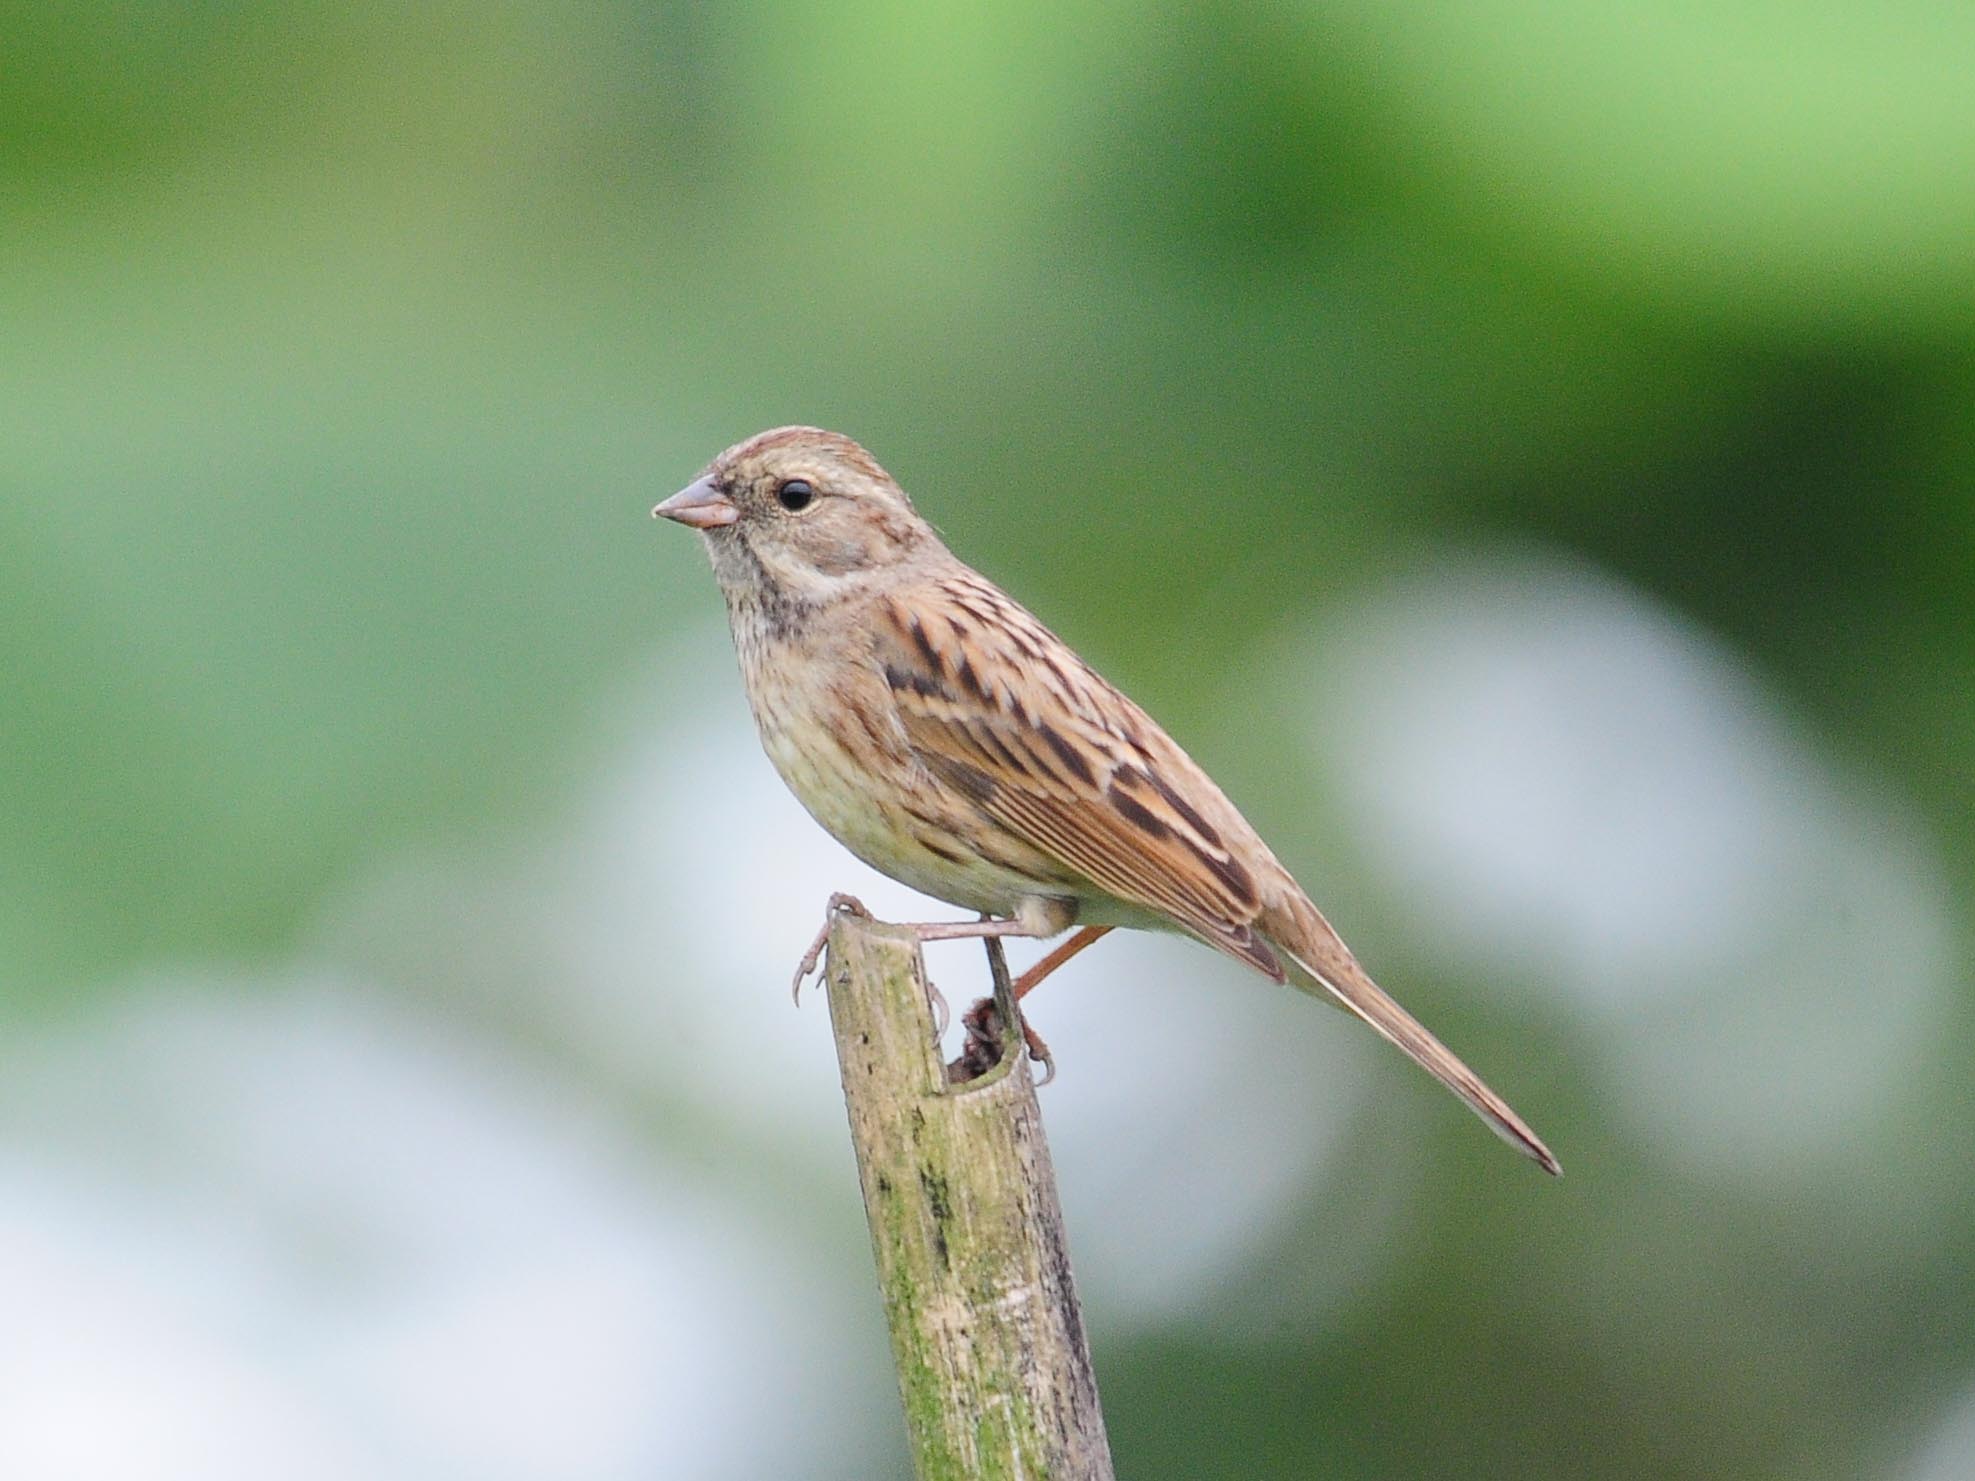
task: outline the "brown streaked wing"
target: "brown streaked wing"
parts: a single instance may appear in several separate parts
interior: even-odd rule
[[[956,576],[883,604],[876,652],[909,743],[922,763],[983,816],[1097,888],[1134,908],[1163,914],[1187,932],[1282,981],[1283,965],[1252,926],[1262,908],[1253,876],[1229,847],[1229,833],[1250,831],[1217,790],[1145,714],[1100,678],[1034,618],[980,578]]]

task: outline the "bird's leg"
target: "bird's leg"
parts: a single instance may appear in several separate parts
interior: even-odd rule
[[[1019,1005],[1019,998],[1009,981],[1005,955],[998,937],[983,938],[997,999],[985,1000],[982,1006],[988,1010],[982,1017],[983,1031],[998,1013],[998,996],[1006,990],[1031,1060],[1043,1066],[1043,1074],[1037,1086],[1049,1084],[1055,1078],[1055,1063],[1047,1044],[1029,1024]],[[1054,914],[1042,924],[1055,925]]]
[[[1067,930],[1075,922],[1076,908],[1074,902],[1054,897],[1036,895],[1023,898],[1011,916],[998,918],[984,911],[975,921],[953,921],[900,923],[898,928],[912,932],[922,942],[953,939],[1028,938],[1047,939]]]
[[[1089,926],[1080,929],[1021,974],[1012,985],[1012,997],[1018,1005],[1024,997],[1057,969],[1112,930],[1112,926]],[[1055,1062],[1047,1044],[1032,1026],[1025,1012],[1018,1007],[1020,1025],[1030,1057],[1043,1066],[1044,1073],[1037,1086],[1049,1084],[1055,1076]]]
[[[995,1001],[991,997],[978,1002],[964,1018],[969,1035],[960,1061],[956,1062],[980,1074],[998,1058]],[[1105,935],[1111,926],[1084,927],[1021,975],[1011,987],[1010,998],[1015,1003],[1067,961]],[[1030,1058],[1044,1068],[1038,1086],[1047,1084],[1055,1077],[1055,1063],[1049,1047],[1017,1005],[1016,1014]],[[984,943],[989,943],[990,967],[995,966],[995,951],[999,936],[1025,934],[1054,934],[1053,929],[1041,932],[982,932]],[[1060,917],[1031,923],[1061,928]],[[983,915],[979,924],[989,924],[989,917]]]
[[[1045,1067],[1041,1085],[1054,1077],[1054,1063],[1046,1044],[1025,1024],[1013,991],[999,935],[982,937],[994,988],[992,995],[980,999],[964,1016],[965,1033],[960,1054],[947,1068],[948,1082],[958,1084],[979,1078],[1001,1062],[1003,1055],[1004,1019],[1001,1011],[1004,1000],[1011,1016],[1021,1025],[1031,1058]],[[990,919],[983,913],[982,922]]]
[[[1047,1044],[1028,1022],[1025,1014],[1018,1011],[1019,1025],[1023,1034],[1026,1048],[1031,1059],[1042,1066],[1043,1074],[1036,1083],[1038,1088],[1052,1082],[1055,1077],[1056,1069],[1053,1056]]]
[[[1060,933],[1074,921],[1074,906],[1059,900],[1032,897],[1024,900],[1015,917],[998,919],[984,912],[976,921],[917,922],[897,923],[898,928],[912,933],[921,942],[958,939],[1047,938]],[[869,911],[855,898],[841,893],[832,895],[824,923],[798,965],[791,992],[798,1005],[803,984],[816,969],[825,948],[834,915],[841,909],[869,919]],[[1087,928],[1023,976],[1023,993],[1110,927]],[[936,1035],[943,1035],[950,1019],[948,1006],[936,987],[927,980],[928,999],[937,1020]],[[1053,1064],[1048,1060],[1046,1044],[1023,1025],[1032,1051],[1053,1072]]]
[[[1044,1069],[1037,1087],[1051,1083],[1057,1071],[1051,1050],[1019,1006],[1021,999],[1054,971],[1114,928],[1107,926],[1083,927],[1017,978],[1011,986],[1010,998],[1017,1004],[1016,1012],[1029,1057]],[[962,1061],[981,1065],[980,1073],[998,1057],[997,1009],[994,999],[986,998],[977,1003],[962,1020],[968,1028],[968,1042]]]
[[[998,919],[984,911],[976,921],[905,923],[902,928],[913,932],[923,945],[926,941],[977,938],[991,948],[1002,938],[1014,937],[1045,938],[1058,934],[1074,920],[1074,907],[1064,901],[1034,897],[1023,900],[1014,917]],[[1054,1076],[1054,1067],[1045,1042],[1023,1023],[1022,1028],[1032,1056],[1045,1066],[1044,1084]],[[943,1036],[948,1018],[946,1002],[929,980],[928,990],[939,1024],[938,1033]],[[1074,951],[1060,955],[1065,961]]]
[[[900,928],[914,933],[921,942],[977,938],[1044,937],[1055,934],[1061,927],[1052,927],[1047,923],[984,916],[976,921],[900,923]]]
[[[816,969],[827,944],[835,916],[840,910],[869,920],[870,911],[855,897],[840,892],[833,893],[826,908],[826,919],[800,961],[792,983],[792,999],[799,1007],[801,990],[806,980]]]
[[[840,892],[832,894],[827,908],[825,921],[799,963],[792,985],[792,998],[799,1007],[802,987],[809,976],[816,970],[826,946],[835,915],[840,911],[869,919],[870,911],[855,897]],[[950,1021],[950,1009],[937,988],[928,980],[926,985],[929,1004],[935,1016],[935,1037],[943,1036]]]
[[[1114,928],[1110,926],[1089,926],[1082,928],[1034,964],[1017,978],[1013,986],[1013,994],[1018,1001],[1064,964]]]

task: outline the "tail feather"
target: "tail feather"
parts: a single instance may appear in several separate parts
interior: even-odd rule
[[[1307,912],[1313,920],[1293,919],[1294,931],[1268,932],[1270,941],[1291,964],[1291,978],[1306,990],[1321,991],[1386,1038],[1466,1103],[1498,1136],[1553,1175],[1561,1174],[1561,1164],[1528,1125],[1452,1052],[1372,981],[1313,905],[1297,901],[1304,908],[1293,912],[1296,918]]]

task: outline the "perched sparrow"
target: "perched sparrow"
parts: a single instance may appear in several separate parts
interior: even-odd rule
[[[1024,978],[1024,988],[1110,927],[1175,929],[1353,1012],[1439,1079],[1506,1140],[1553,1174],[1559,1163],[1517,1114],[1371,980],[1330,925],[1220,789],[1150,717],[1001,590],[953,556],[888,473],[854,440],[812,427],[768,430],[723,452],[698,479],[652,511],[701,531],[726,605],[750,703],[766,751],[782,778],[817,821],[866,863],[920,891],[982,913],[983,920],[915,925],[919,937],[1054,936],[1077,924],[1084,928]]]

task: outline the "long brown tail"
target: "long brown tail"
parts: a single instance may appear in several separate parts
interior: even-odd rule
[[[1561,1173],[1561,1165],[1543,1142],[1512,1109],[1421,1024],[1371,980],[1330,925],[1307,899],[1300,899],[1258,921],[1273,946],[1289,961],[1291,979],[1304,989],[1330,998],[1390,1041],[1465,1102],[1499,1136],[1554,1176]]]

